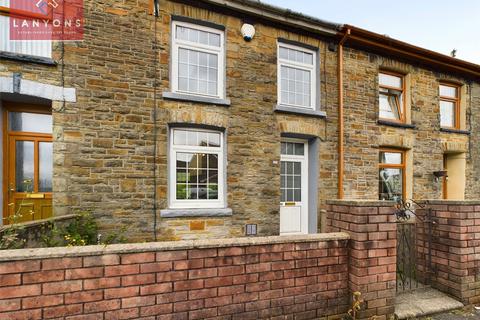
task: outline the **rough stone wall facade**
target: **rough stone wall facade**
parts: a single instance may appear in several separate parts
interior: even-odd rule
[[[336,40],[298,33],[292,29],[259,21],[255,23],[256,35],[252,42],[244,42],[240,30],[244,16],[194,6],[176,1],[160,1],[160,16],[157,21],[157,48],[154,47],[155,37],[154,17],[149,12],[149,0],[109,3],[98,0],[87,0],[85,4],[86,27],[84,41],[55,45],[53,56],[59,65],[49,66],[1,59],[0,76],[12,76],[12,72],[20,72],[23,78],[77,89],[77,103],[53,102],[54,132],[54,215],[70,214],[74,209],[92,209],[103,229],[117,230],[122,226],[128,226],[127,236],[132,240],[149,240],[153,239],[154,213],[158,217],[157,231],[159,240],[171,240],[244,236],[246,223],[258,224],[258,235],[275,235],[279,233],[280,174],[279,169],[281,134],[302,134],[319,138],[318,203],[337,197],[337,53],[331,45]],[[413,197],[418,198],[440,198],[441,188],[432,181],[431,172],[440,169],[442,140],[454,141],[468,147],[479,141],[476,131],[469,135],[438,133],[437,79],[444,78],[465,82],[465,80],[347,47],[345,51],[345,198],[377,199],[378,189],[378,147],[392,135],[398,137],[396,144],[411,146],[414,154]],[[167,206],[167,187],[168,127],[170,123],[211,125],[225,128],[227,135],[227,205],[234,211],[231,217],[161,218],[158,212]],[[226,26],[226,97],[232,101],[230,107],[162,99],[162,92],[170,91],[170,43],[172,14],[207,21]],[[319,58],[321,110],[327,113],[326,119],[273,112],[277,99],[277,38],[283,38],[318,47]],[[395,68],[410,73],[412,78],[412,119],[417,129],[402,129],[377,125],[377,76],[379,67]],[[480,156],[476,150],[468,154],[467,178],[467,197],[474,198],[479,188],[473,161]],[[157,170],[154,178],[154,92],[155,74],[157,78]],[[480,119],[470,107],[467,112],[469,129],[475,129]],[[472,83],[470,106],[480,103],[480,88]],[[157,212],[153,213],[155,178],[157,187]]]
[[[103,228],[114,230],[125,225],[130,226],[127,235],[132,239],[152,239],[153,169],[153,148],[152,123],[154,71],[152,67],[156,58],[152,49],[153,37],[153,17],[148,14],[148,1],[126,4],[117,3],[115,7],[102,1],[84,1],[86,25],[83,42],[58,43],[54,46],[53,59],[58,62],[56,66],[45,66],[40,64],[14,61],[2,59],[0,65],[0,76],[12,76],[13,71],[21,73],[22,78],[76,89],[77,103],[53,102],[53,118],[54,164],[53,195],[54,215],[68,214],[77,209],[92,209]]]
[[[171,22],[171,15],[187,16],[194,19],[209,21],[226,27],[226,97],[231,99],[231,105],[226,107],[162,100],[160,117],[161,133],[159,137],[160,166],[159,177],[161,199],[167,199],[167,176],[166,163],[168,146],[167,123],[177,123],[211,125],[225,128],[227,137],[227,205],[234,210],[232,218],[214,219],[196,219],[206,226],[203,230],[192,230],[190,218],[174,219],[161,219],[160,224],[163,239],[186,239],[194,237],[242,236],[245,232],[245,223],[258,224],[258,234],[263,235],[279,234],[280,164],[279,166],[281,133],[293,133],[314,136],[321,139],[319,157],[319,199],[325,200],[334,197],[336,193],[336,157],[334,152],[336,137],[336,103],[336,53],[327,49],[328,42],[297,34],[259,23],[255,25],[257,31],[252,42],[245,42],[240,31],[243,22],[241,18],[215,13],[206,9],[194,8],[173,2],[163,2],[161,8],[161,36],[162,58],[161,73],[162,77],[161,90],[170,91],[169,75]],[[277,101],[277,38],[293,40],[319,48],[321,79],[320,83],[321,109],[327,113],[327,120],[305,116],[280,114],[273,111]],[[215,231],[213,226],[223,225]]]
[[[378,149],[382,147],[404,149],[412,163],[413,178],[407,178],[407,197],[415,199],[442,199],[442,180],[434,181],[433,172],[443,170],[443,153],[452,152],[467,153],[465,199],[478,198],[479,186],[475,173],[479,170],[474,164],[478,159],[478,149],[472,147],[479,137],[478,128],[479,116],[478,112],[480,87],[477,82],[457,75],[443,73],[435,69],[404,62],[399,60],[355,48],[346,48],[344,58],[345,70],[344,74],[345,90],[345,175],[344,190],[346,199],[378,199]],[[377,123],[379,111],[378,74],[381,70],[395,72],[406,75],[406,106],[410,108],[412,128],[401,128]],[[439,86],[441,80],[465,85],[466,95],[461,97],[465,104],[466,125],[463,129],[470,134],[446,132],[440,131]]]
[[[296,318],[301,319],[338,318],[348,310],[348,296],[347,233],[333,234],[287,238],[283,237],[272,237],[240,240],[235,239],[192,242],[185,242],[103,246],[92,246],[74,249],[70,248],[39,249],[33,254],[28,249],[5,252],[0,263],[0,319],[7,319],[165,319],[275,319]]]

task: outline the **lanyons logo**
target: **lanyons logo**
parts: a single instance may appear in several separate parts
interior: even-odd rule
[[[83,26],[84,22],[83,13],[83,0],[13,0],[10,6],[10,40],[53,40],[64,41],[83,40]]]

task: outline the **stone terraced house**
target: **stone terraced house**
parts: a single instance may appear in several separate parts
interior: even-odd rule
[[[320,232],[323,206],[328,199],[396,200],[401,199],[474,199],[479,194],[480,66],[348,25],[336,24],[251,0],[159,0],[117,1],[83,0],[85,23],[83,41],[9,41],[9,0],[0,0],[0,91],[2,150],[1,160],[3,224],[8,224],[14,211],[34,212],[33,216],[24,215],[24,220],[37,220],[90,208],[104,230],[115,230],[128,225],[127,236],[132,240],[174,240]]]

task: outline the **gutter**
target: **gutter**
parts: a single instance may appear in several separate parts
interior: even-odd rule
[[[462,60],[417,46],[376,33],[349,25],[344,25],[341,32],[337,35],[341,37],[350,29],[349,43],[360,45],[367,50],[375,49],[383,53],[421,63],[435,68],[439,68],[446,71],[453,72],[469,77],[480,79],[480,65]]]
[[[241,13],[260,18],[276,23],[280,23],[286,26],[302,29],[315,34],[319,34],[327,36],[337,36],[342,29],[343,25],[323,20],[287,9],[282,8],[261,2],[257,0],[201,0],[199,1],[188,1],[189,4],[194,5],[194,2],[201,2]],[[185,2],[185,0],[172,0],[179,2]]]

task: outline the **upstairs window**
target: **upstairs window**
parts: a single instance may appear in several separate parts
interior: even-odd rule
[[[224,145],[222,132],[197,129],[189,129],[173,128],[171,132],[170,159],[170,208],[224,208],[223,196],[224,184],[224,166],[223,159]]]
[[[10,2],[16,0],[0,0],[0,52],[5,52],[13,54],[32,56],[47,58],[51,58],[52,50],[52,40],[31,40],[27,39],[23,40],[10,40],[10,17],[12,9],[10,9]],[[22,18],[25,21],[30,24],[34,21],[41,21],[46,18],[32,12],[14,10],[15,15]]]
[[[283,43],[279,43],[278,48],[278,100],[280,105],[303,108],[315,109],[316,93],[316,53],[315,51]]]
[[[443,84],[439,85],[440,107],[440,124],[442,128],[460,129],[460,109],[459,88],[458,86]]]
[[[224,90],[225,86],[224,82],[225,68],[224,62],[225,58],[224,47],[224,32],[216,29],[183,22],[174,21],[172,26],[173,30],[172,53],[172,78],[171,84],[173,92],[217,98],[224,98]]]
[[[386,120],[400,122],[405,122],[404,99],[404,77],[400,75],[391,73],[381,72],[379,74],[379,118]]]
[[[405,198],[405,154],[403,151],[391,150],[380,150],[379,165],[379,200],[390,200],[397,201]]]

